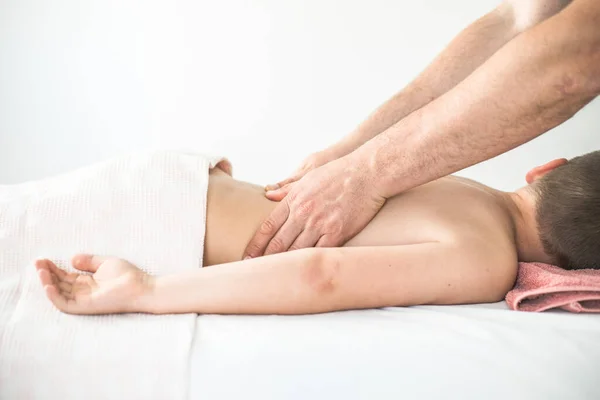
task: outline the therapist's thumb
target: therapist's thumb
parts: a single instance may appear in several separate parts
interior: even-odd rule
[[[291,182],[280,188],[275,190],[268,190],[265,195],[269,200],[274,201],[280,201],[284,199],[292,188],[294,186],[295,182]]]
[[[272,191],[276,191],[284,187],[289,184],[294,182],[300,179],[301,177],[302,176],[296,174],[291,177],[279,182],[275,184],[272,184],[265,186],[265,191],[268,192]]]

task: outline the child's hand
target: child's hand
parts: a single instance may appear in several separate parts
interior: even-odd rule
[[[93,275],[74,273],[69,273],[57,267],[52,261],[46,259],[36,260],[36,267],[47,296],[58,309],[64,312],[72,314],[104,314],[111,313],[144,312],[145,302],[152,288],[153,277],[142,271],[127,261],[113,257],[103,257],[83,254],[79,254],[72,258],[72,265],[79,270],[93,273]]]

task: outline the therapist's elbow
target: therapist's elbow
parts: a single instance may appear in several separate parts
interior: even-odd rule
[[[570,2],[570,0],[504,0],[496,10],[509,19],[514,29],[518,33],[523,32],[542,22],[558,13],[566,7]]]
[[[572,47],[578,46],[577,50],[573,50],[557,62],[564,65],[563,69],[565,72],[562,76],[562,82],[558,82],[557,86],[563,93],[567,95],[572,93],[580,97],[590,99],[600,95],[600,33],[596,35],[589,35],[584,39],[574,42]]]
[[[595,96],[600,96],[600,34],[589,57],[589,62],[592,67],[590,77],[592,93]]]

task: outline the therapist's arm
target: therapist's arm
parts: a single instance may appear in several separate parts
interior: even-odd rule
[[[267,185],[267,190],[276,189],[297,181],[310,171],[323,165],[347,155],[374,137],[398,122],[414,111],[421,108],[445,93],[463,80],[499,49],[516,36],[561,11],[572,0],[505,0],[496,8],[474,22],[457,35],[439,55],[409,84],[380,106],[351,132],[327,148],[309,155],[291,175],[273,185]]]
[[[427,105],[409,115],[346,156],[311,171],[300,180],[280,189],[267,193],[269,199],[281,201],[259,228],[245,250],[245,256],[254,257],[307,247],[326,247],[339,246],[359,232],[375,215],[387,199],[401,192],[498,155],[530,140],[573,116],[578,110],[600,93],[600,0],[575,0],[563,10],[514,38],[459,84]]]
[[[365,144],[347,157],[352,165],[362,165],[379,195],[387,198],[408,189],[501,154],[534,138],[568,119],[600,93],[600,2],[596,0],[576,0],[561,12],[514,38],[461,83],[426,106],[414,112]]]
[[[338,158],[350,153],[367,141],[382,132],[414,111],[424,106],[448,91],[468,76],[500,48],[517,35],[557,13],[568,4],[569,0],[508,0],[502,2],[497,8],[475,21],[456,36],[443,51],[413,81],[378,108],[353,131],[325,151]]]

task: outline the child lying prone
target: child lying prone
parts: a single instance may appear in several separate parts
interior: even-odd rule
[[[378,214],[362,231],[340,248],[310,248],[248,260],[240,260],[246,244],[276,204],[265,198],[260,187],[235,180],[220,168],[211,169],[208,189],[206,234],[203,265],[208,267],[170,275],[151,276],[122,258],[80,254],[72,259],[73,266],[84,273],[66,273],[48,259],[37,260],[36,267],[47,296],[58,309],[70,314],[92,314],[142,312],[148,313],[291,314],[319,313],[337,310],[430,304],[457,304],[501,301],[514,284],[518,261],[551,263],[566,269],[600,267],[600,242],[596,239],[600,228],[600,150],[571,160],[559,159],[534,169],[527,174],[528,185],[513,192],[502,192],[468,179],[450,176],[429,183],[388,199]]]

